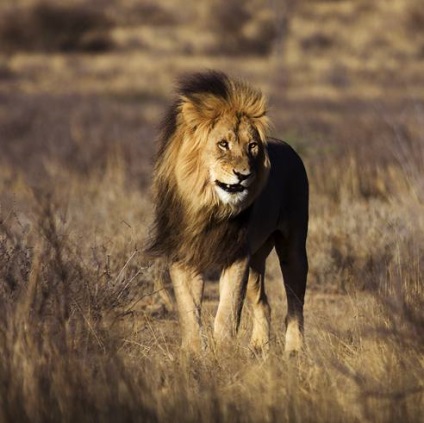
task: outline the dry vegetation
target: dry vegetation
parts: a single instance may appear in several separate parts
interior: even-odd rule
[[[424,420],[424,302],[423,276],[424,238],[424,14],[419,0],[394,0],[390,2],[304,0],[300,1],[248,2],[210,0],[206,2],[113,0],[46,2],[23,0],[1,2],[0,13],[0,422],[96,421],[383,422],[418,422]],[[155,269],[143,259],[142,248],[151,216],[149,180],[157,124],[172,91],[172,82],[179,73],[210,67],[245,77],[268,93],[274,135],[290,141],[305,159],[311,183],[311,214],[309,242],[310,274],[306,306],[306,351],[295,359],[285,359],[282,333],[285,299],[275,258],[268,266],[269,289],[273,314],[273,342],[268,358],[251,357],[245,347],[249,326],[249,310],[246,306],[237,349],[218,354],[212,349],[196,360],[180,355],[176,313],[155,288]],[[205,324],[209,329],[217,302],[217,285],[212,280],[207,286]]]

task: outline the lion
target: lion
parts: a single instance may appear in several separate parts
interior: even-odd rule
[[[180,321],[183,348],[198,354],[205,346],[201,322],[201,311],[204,282],[202,275],[208,268],[219,268],[221,272],[219,283],[220,297],[213,330],[215,342],[220,345],[225,344],[236,336],[245,297],[250,301],[253,311],[253,328],[249,346],[253,351],[267,351],[270,340],[270,310],[265,289],[265,262],[274,247],[277,253],[283,276],[287,300],[285,351],[289,353],[300,351],[303,343],[303,310],[308,268],[306,245],[308,225],[308,181],[304,165],[295,151],[285,142],[269,137],[265,98],[260,91],[239,80],[229,78],[226,74],[214,70],[187,76],[180,81],[177,98],[164,117],[153,176],[155,212],[154,230],[147,251],[150,256],[165,258],[168,263]]]

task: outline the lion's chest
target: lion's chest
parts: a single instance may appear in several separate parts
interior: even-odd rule
[[[235,217],[224,221],[214,221],[213,219],[195,230],[190,227],[190,222],[180,228],[180,241],[177,248],[178,252],[177,260],[182,261],[202,271],[212,267],[224,267],[246,255],[248,250],[247,245],[247,237],[250,214],[250,209],[244,211]]]

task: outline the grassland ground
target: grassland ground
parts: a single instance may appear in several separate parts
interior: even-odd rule
[[[271,258],[268,268],[268,291],[273,312],[272,346],[268,358],[252,357],[246,347],[251,321],[249,307],[245,308],[237,348],[217,355],[209,335],[210,350],[197,360],[188,360],[180,352],[178,323],[175,314],[155,291],[151,270],[139,251],[150,207],[137,186],[131,187],[115,163],[100,176],[66,176],[66,194],[57,178],[57,191],[45,196],[16,180],[13,186],[14,198],[9,208],[2,208],[2,280],[1,335],[2,421],[74,421],[147,421],[294,421],[419,421],[422,416],[423,345],[421,264],[422,252],[422,206],[409,198],[394,200],[362,200],[351,198],[336,202],[330,197],[312,200],[309,246],[311,269],[310,285],[306,301],[306,350],[298,359],[287,360],[284,355],[283,326],[285,299],[275,256]],[[204,323],[209,334],[217,302],[217,282],[208,281],[205,299]]]
[[[266,53],[251,44],[250,31],[267,28],[266,10],[236,32],[221,26],[218,30],[243,42],[250,55],[224,50],[216,29],[216,15],[198,5],[183,15],[180,2],[164,1],[147,9],[128,1],[101,0],[105,10],[117,18],[109,29],[110,43],[100,52],[78,50],[94,46],[81,37],[70,52],[57,45],[32,44],[6,51],[0,44],[0,345],[0,422],[97,421],[377,422],[419,422],[424,420],[424,301],[423,278],[424,236],[424,88],[420,2],[395,0],[387,7],[363,1],[311,2],[292,12],[287,40]],[[306,350],[293,360],[284,357],[285,294],[276,258],[272,255],[267,266],[268,293],[272,309],[272,342],[268,357],[253,356],[246,348],[252,320],[248,303],[243,311],[242,326],[234,349],[217,353],[210,332],[218,298],[218,284],[210,274],[205,293],[204,324],[210,347],[200,358],[187,358],[180,351],[179,327],[175,310],[155,284],[155,267],[143,257],[142,248],[152,217],[150,182],[157,126],[171,96],[174,79],[182,73],[212,67],[247,79],[268,95],[273,135],[289,141],[304,159],[311,184],[309,246],[310,273],[305,308]],[[35,2],[29,0],[18,3],[26,10]],[[392,31],[382,31],[385,22],[391,23]]]

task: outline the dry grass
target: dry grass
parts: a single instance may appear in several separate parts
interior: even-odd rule
[[[307,349],[299,358],[287,360],[284,355],[282,328],[284,301],[275,260],[269,266],[269,288],[274,314],[273,344],[268,358],[251,357],[245,347],[249,328],[249,308],[245,310],[238,348],[218,355],[212,350],[195,360],[180,355],[177,316],[168,312],[154,291],[151,271],[140,255],[139,248],[145,233],[143,222],[149,212],[136,187],[126,182],[124,169],[115,163],[101,176],[91,176],[88,180],[69,174],[64,177],[70,186],[66,196],[59,190],[48,197],[16,181],[13,190],[16,196],[11,205],[2,210],[0,255],[2,287],[1,298],[1,399],[2,421],[277,421],[398,421],[419,421],[422,417],[423,383],[423,315],[424,297],[422,287],[422,206],[407,196],[400,205],[380,200],[368,201],[351,196],[338,203],[330,197],[313,200],[309,248],[312,272],[306,307]],[[212,282],[207,291],[205,322],[210,328],[217,292]],[[25,213],[16,205],[24,202],[30,209]]]
[[[383,422],[415,422],[424,421],[424,301],[423,278],[424,236],[424,109],[421,37],[413,42],[407,31],[417,32],[422,15],[417,1],[393,1],[388,8],[362,1],[313,1],[292,9],[285,18],[291,26],[273,41],[273,55],[252,57],[205,54],[223,42],[209,26],[208,6],[184,6],[174,1],[149,2],[98,0],[107,15],[115,15],[119,25],[110,33],[116,49],[101,55],[8,52],[0,61],[0,422],[92,421]],[[272,256],[268,266],[268,288],[273,314],[272,346],[268,357],[252,357],[246,349],[251,322],[249,306],[245,307],[237,347],[219,354],[212,348],[196,359],[180,354],[177,316],[155,285],[155,270],[141,255],[152,212],[149,189],[156,125],[169,97],[176,74],[206,67],[218,68],[249,79],[269,94],[273,134],[291,141],[305,160],[311,183],[311,215],[309,240],[310,274],[306,305],[306,349],[300,356],[289,360],[284,355],[283,323],[286,305],[277,262]],[[217,284],[210,280],[205,295],[205,325],[209,332],[217,303]],[[35,0],[22,0],[18,6],[32,10]],[[380,31],[384,22],[392,22],[391,31]]]

